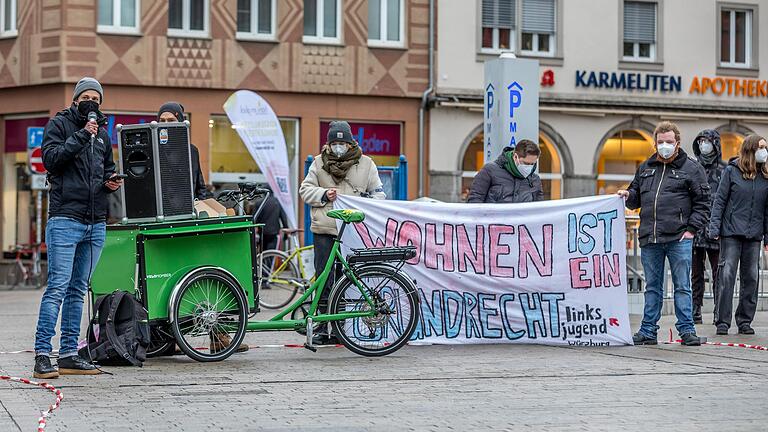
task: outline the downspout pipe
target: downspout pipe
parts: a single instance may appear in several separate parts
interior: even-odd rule
[[[418,197],[425,197],[424,188],[425,144],[425,115],[430,103],[430,96],[433,92],[434,82],[433,78],[434,74],[434,41],[435,37],[434,26],[434,0],[429,0],[429,37],[428,60],[429,64],[428,69],[428,87],[422,95],[419,113],[418,163]]]

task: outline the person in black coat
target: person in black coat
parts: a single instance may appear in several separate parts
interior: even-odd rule
[[[515,203],[541,201],[544,196],[542,183],[540,178],[535,172],[541,150],[537,144],[529,140],[521,140],[514,149],[506,146],[496,161],[486,164],[473,180],[468,197],[468,203]]]
[[[765,138],[755,135],[750,135],[743,141],[738,158],[731,160],[723,173],[711,214],[708,233],[711,239],[720,239],[720,255],[718,277],[720,293],[718,300],[717,335],[727,335],[732,321],[732,300],[737,268],[740,273],[740,284],[739,305],[736,311],[736,322],[739,334],[754,334],[754,330],[751,326],[757,306],[760,245],[762,240],[768,252],[768,157],[768,150]]]
[[[271,193],[265,202],[260,214],[256,219],[256,223],[265,225],[261,231],[263,242],[263,249],[268,250],[276,248],[279,235],[281,229],[289,227],[287,216],[278,199]],[[264,199],[261,199],[254,202],[254,211],[258,209]],[[266,185],[261,185],[262,188],[272,190],[270,186]]]
[[[702,324],[702,310],[705,286],[705,261],[708,256],[712,272],[712,289],[714,297],[714,310],[715,322],[717,318],[717,301],[719,292],[717,284],[717,274],[719,258],[719,242],[709,239],[705,232],[698,232],[694,240],[692,271],[692,287],[694,310],[693,314],[694,324]],[[694,154],[704,169],[711,192],[711,202],[712,204],[726,163],[722,159],[722,155],[720,135],[716,130],[706,129],[700,132],[694,140],[693,145]]]
[[[680,145],[680,132],[678,127],[670,122],[660,122],[654,132],[656,152],[647,160],[640,165],[633,180],[627,190],[619,190],[618,195],[626,199],[626,207],[633,210],[640,208],[639,240],[642,251],[641,255],[646,284],[644,314],[640,330],[632,337],[635,345],[657,345],[658,321],[661,315],[664,294],[665,264],[669,261],[674,287],[674,304],[677,321],[676,326],[682,341],[682,345],[697,346],[701,343],[697,335],[693,321],[692,295],[690,285],[693,240],[696,234],[706,228],[709,201],[709,186],[702,166],[686,154]]]
[[[199,149],[195,145],[190,144],[192,164],[192,171],[195,198],[201,200],[211,198],[212,194],[207,190],[205,180],[200,165]],[[185,120],[184,109],[180,103],[174,102],[167,102],[163,104],[158,112],[158,122],[182,122]]]

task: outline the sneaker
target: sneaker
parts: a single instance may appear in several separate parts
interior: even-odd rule
[[[35,363],[33,377],[41,379],[54,379],[59,377],[59,373],[58,369],[51,364],[49,356],[45,355],[36,355],[35,359]]]
[[[728,326],[724,325],[717,325],[716,335],[728,335],[728,330],[729,330]]]
[[[215,354],[224,350],[229,347],[231,343],[231,339],[229,335],[225,333],[218,333],[214,341],[214,335],[211,333],[210,353]],[[235,352],[240,353],[248,351],[250,348],[248,344],[242,343],[238,346]]]
[[[62,375],[94,375],[102,373],[96,366],[86,361],[78,355],[58,359],[58,363],[59,373]]]
[[[700,305],[695,305],[694,307],[693,314],[693,318],[694,324],[702,324],[703,322],[702,316],[701,307]]]
[[[749,325],[744,325],[740,327],[739,328],[738,333],[740,334],[749,335],[753,335],[755,334],[755,330]]]
[[[656,338],[652,338],[644,335],[639,332],[637,332],[633,337],[633,341],[634,345],[657,345],[658,343],[657,339]]]
[[[336,345],[340,343],[337,337],[333,335],[320,334],[313,337],[312,341],[313,345]]]
[[[700,346],[701,342],[698,336],[694,333],[685,333],[681,335],[681,345],[686,346]]]

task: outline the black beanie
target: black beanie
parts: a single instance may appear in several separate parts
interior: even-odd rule
[[[350,125],[345,121],[334,121],[330,123],[329,131],[327,135],[327,144],[334,142],[344,142],[354,146],[356,143],[354,139],[352,134]]]
[[[180,103],[174,102],[165,102],[160,108],[157,115],[157,120],[160,121],[160,117],[162,113],[166,112],[170,112],[176,117],[179,122],[183,122],[185,119],[184,111],[184,107]]]

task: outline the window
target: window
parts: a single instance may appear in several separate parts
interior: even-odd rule
[[[543,55],[550,56],[554,55],[555,13],[555,0],[523,0],[521,46],[521,50],[524,54],[533,55]]]
[[[237,0],[237,38],[242,39],[265,40],[275,40],[276,14],[276,5],[275,0]]]
[[[1,4],[0,5],[0,37],[10,37],[18,35],[17,28],[16,14],[17,4],[17,0],[0,0]]]
[[[515,17],[515,0],[482,0],[482,50],[487,51],[496,52],[504,50],[511,50],[514,45]]]
[[[139,33],[140,11],[140,0],[99,0],[98,7],[98,25],[97,29],[99,32],[114,33]]]
[[[623,56],[624,60],[637,61],[654,61],[656,57],[656,37],[657,7],[656,3],[635,1],[625,1],[624,6],[623,29]]]
[[[721,66],[732,67],[750,67],[751,62],[752,24],[752,10],[743,10],[721,9],[720,60]]]
[[[370,46],[389,46],[400,47],[404,46],[404,15],[403,0],[369,0],[368,19],[368,41]]]
[[[168,35],[178,37],[208,37],[208,32],[209,4],[208,0],[169,0],[169,26]]]
[[[341,23],[341,4],[340,0],[304,0],[304,36],[303,41],[310,43],[340,43]]]

